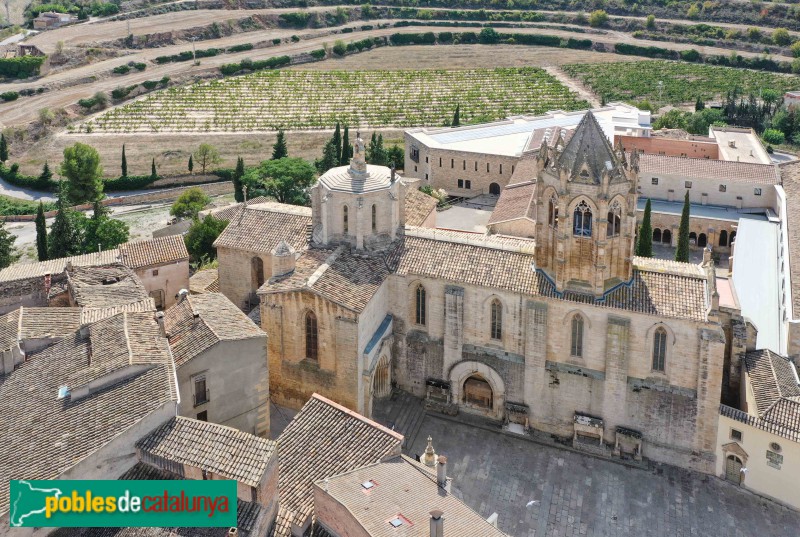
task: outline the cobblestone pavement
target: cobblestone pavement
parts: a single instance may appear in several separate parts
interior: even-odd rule
[[[795,537],[800,535],[800,513],[787,509],[713,477],[664,466],[651,470],[638,469],[566,450],[544,446],[527,440],[428,414],[424,418],[418,433],[406,450],[409,455],[422,454],[429,434],[437,452],[448,456],[448,474],[453,480],[453,492],[485,518],[497,511],[501,529],[513,537],[575,536],[742,537]]]

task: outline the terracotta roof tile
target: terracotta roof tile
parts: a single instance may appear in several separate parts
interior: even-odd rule
[[[26,264],[14,264],[4,269],[0,270],[0,282],[20,280],[39,277],[49,274],[58,274],[63,273],[68,262],[71,262],[75,267],[86,266],[96,266],[113,264],[119,261],[119,251],[116,249],[101,252]]]
[[[120,245],[119,249],[122,262],[130,268],[136,268],[166,264],[188,259],[189,255],[182,235],[171,235],[164,237],[128,243]]]
[[[270,460],[276,448],[276,442],[226,426],[188,418],[177,416],[137,442],[136,447],[147,454],[205,470],[228,479],[232,479],[249,486],[257,487],[266,471]]]
[[[311,212],[310,208],[274,203],[266,203],[255,206],[249,206],[242,208],[231,218],[230,222],[214,243],[216,247],[229,248],[254,252],[270,253],[281,240],[285,240],[297,250],[304,250],[308,243],[309,226],[311,222]]]
[[[764,349],[755,351],[747,352],[744,359],[744,364],[750,379],[758,414],[763,417],[780,399],[789,399],[800,404],[800,387],[794,369],[794,365],[786,358]]]
[[[780,175],[777,167],[770,164],[761,164],[698,158],[681,157],[643,153],[639,155],[640,176],[667,174],[716,181],[771,185],[780,184]]]
[[[81,308],[75,308],[21,307],[16,310],[0,317],[0,351],[6,350],[17,345],[19,341],[27,339],[35,339],[48,337],[52,338],[65,337],[73,333],[81,327]]]
[[[219,277],[217,269],[206,269],[197,272],[190,277],[190,292],[194,294],[200,294],[212,292],[219,292]]]
[[[404,205],[405,209],[405,224],[412,226],[421,226],[432,212],[436,210],[437,199],[411,186],[406,192]]]
[[[502,191],[488,222],[489,225],[522,218],[533,220],[534,216],[536,184],[529,181],[527,182],[508,185]]]
[[[141,281],[131,269],[121,264],[87,267],[75,267],[66,271],[70,289],[77,305],[92,308],[106,308],[147,301],[149,294]]]

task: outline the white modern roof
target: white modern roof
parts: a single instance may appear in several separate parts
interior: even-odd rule
[[[585,114],[587,110],[570,112],[558,110],[539,116],[512,116],[504,120],[489,123],[453,128],[417,128],[406,131],[409,136],[428,148],[484,153],[505,156],[519,156],[526,150],[535,131],[557,127],[569,129],[576,127]],[[607,106],[591,110],[612,144],[614,135],[636,135],[644,131],[648,136],[651,129],[650,112],[622,103],[612,103]]]
[[[772,164],[772,160],[756,134],[752,129],[732,128],[724,128],[711,126],[709,135],[717,140],[721,160],[763,164]]]

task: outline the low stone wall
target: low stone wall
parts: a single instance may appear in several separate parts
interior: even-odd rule
[[[233,182],[220,182],[166,189],[145,193],[104,199],[102,202],[104,206],[111,206],[132,205],[175,200],[185,191],[190,188],[198,188],[204,191],[207,195],[212,196],[230,194],[234,192]],[[35,220],[35,215],[10,215],[0,217],[6,222],[26,222]],[[83,204],[81,205],[73,206],[72,209],[81,211],[90,210],[93,204]],[[56,211],[49,211],[44,213],[46,218],[51,218],[56,215]]]

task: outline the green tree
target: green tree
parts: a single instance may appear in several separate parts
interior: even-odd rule
[[[654,30],[656,27],[656,20],[654,15],[651,14],[647,16],[646,23],[646,28],[650,30]]]
[[[345,125],[344,127],[342,144],[341,157],[340,155],[339,165],[348,165],[350,158],[352,154],[352,147],[349,141],[349,126]]]
[[[784,133],[779,130],[775,129],[766,129],[762,135],[763,140],[768,144],[773,145],[779,145],[785,143],[785,137]]]
[[[242,187],[243,186],[242,179],[245,173],[245,169],[244,162],[242,157],[237,157],[237,165],[233,174],[232,179],[233,184],[234,188],[234,193],[235,199],[237,203],[242,203],[244,200],[244,193]]]
[[[338,166],[340,158],[340,153],[338,153],[333,139],[329,139],[323,149],[323,153],[321,158],[316,160],[314,164],[319,174],[323,174],[332,168]]]
[[[681,262],[689,262],[689,229],[690,211],[689,192],[687,189],[685,196],[679,228],[678,232],[677,247],[675,255],[675,260]]]
[[[121,163],[121,167],[122,177],[127,177],[128,173],[128,169],[125,148],[125,144],[123,144],[122,149]]]
[[[275,198],[278,202],[299,205],[307,205],[309,200],[307,190],[315,183],[315,171],[313,166],[302,158],[285,157],[281,159],[261,162],[258,167],[250,169],[243,177],[243,182],[254,195],[261,193]]]
[[[66,193],[69,203],[78,204],[101,199],[103,195],[102,169],[100,165],[100,158],[97,150],[87,144],[77,143],[64,149],[64,158],[59,171],[67,180],[67,188]]]
[[[277,134],[277,138],[275,143],[273,147],[272,160],[277,160],[288,156],[288,150],[285,137],[284,131],[280,129]]]
[[[692,4],[689,8],[686,15],[688,19],[696,19],[698,18],[700,14],[700,10],[696,4]]]
[[[203,220],[195,220],[184,237],[184,240],[192,262],[198,263],[205,259],[212,260],[216,258],[216,250],[213,245],[214,241],[218,238],[227,225],[229,221],[217,219],[208,214]]]
[[[373,133],[370,142],[367,148],[366,160],[371,164],[385,166],[387,163],[387,154],[384,148],[382,134]]]
[[[208,167],[221,161],[218,150],[213,146],[206,143],[202,143],[194,154],[195,158],[201,166],[202,174],[205,174]]]
[[[47,162],[43,166],[42,171],[38,178],[38,183],[43,188],[47,188],[47,187],[52,179],[53,174],[52,173]]]
[[[395,144],[387,149],[387,164],[390,166],[394,165],[397,168],[403,168],[404,164],[405,153],[403,148]]]
[[[0,134],[0,162],[4,163],[8,160],[9,156],[8,148],[8,144],[4,134]]]
[[[335,161],[339,162],[341,157],[342,149],[342,139],[340,130],[340,126],[339,122],[336,122],[335,130],[332,137],[332,141],[334,145],[336,157]],[[336,166],[336,164],[333,165]]]
[[[81,214],[71,210],[68,205],[68,200],[67,187],[61,187],[56,205],[57,212],[49,234],[48,255],[48,259],[54,259],[66,257],[82,253],[83,240],[82,231],[77,225],[79,219],[74,215]]]
[[[7,230],[3,221],[0,221],[0,269],[6,268],[18,260],[20,256],[16,252],[14,248],[14,244],[16,237]]]
[[[47,242],[48,240],[46,222],[43,203],[40,201],[37,209],[37,213],[35,221],[37,254],[39,261],[46,261],[48,258],[48,251]]]
[[[94,252],[100,250],[107,250],[116,248],[129,240],[129,228],[128,224],[120,220],[108,217],[105,217],[92,224],[91,233],[92,242],[88,241],[89,234],[87,231],[87,243],[84,249],[84,253]]]
[[[154,157],[152,160],[151,167],[151,179],[155,181],[158,178],[157,171]]]
[[[195,187],[183,192],[173,204],[170,209],[170,214],[179,218],[189,218],[196,219],[201,210],[210,203],[210,197],[204,193],[202,189]]]
[[[590,26],[595,27],[602,27],[606,25],[608,21],[608,15],[606,11],[602,10],[594,10],[589,16],[589,22]]]
[[[453,119],[451,125],[452,127],[456,127],[460,126],[460,104],[457,104],[454,112]]]
[[[775,45],[782,46],[788,46],[792,41],[792,37],[788,30],[784,28],[776,28],[772,34],[772,40]]]
[[[639,231],[636,247],[636,255],[643,257],[653,257],[653,245],[652,241],[653,231],[651,221],[651,202],[648,197],[645,208],[643,219]]]
[[[695,111],[700,111],[704,109],[705,109],[705,104],[701,97],[699,96],[698,95],[695,105]]]
[[[800,41],[796,41],[791,45],[790,49],[793,57],[796,58],[800,57]]]
[[[189,174],[193,173],[193,167],[194,169],[193,160],[193,156],[194,155],[190,154],[188,162],[188,171],[191,173]]]

